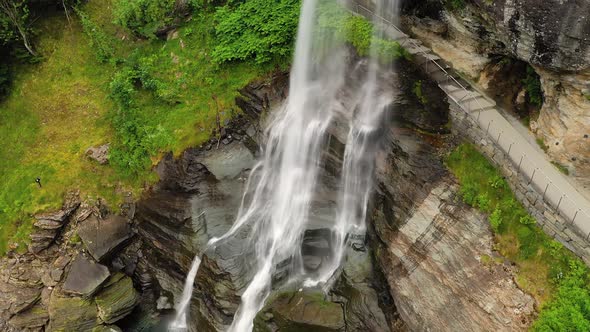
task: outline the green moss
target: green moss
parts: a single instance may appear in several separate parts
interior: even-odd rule
[[[569,175],[569,169],[565,166],[555,161],[551,161],[552,164],[562,173],[566,175]]]
[[[424,95],[422,89],[422,82],[423,81],[419,80],[414,83],[414,85],[412,91],[422,105],[426,105],[428,101],[426,97]]]
[[[542,88],[540,80],[540,76],[537,74],[532,66],[528,65],[526,71],[527,76],[523,81],[524,87],[526,91],[526,97],[528,102],[538,108],[542,107],[544,99]]]
[[[465,8],[466,4],[466,0],[445,0],[446,7],[452,10],[461,10]]]
[[[541,138],[536,138],[536,142],[541,149],[545,152],[547,152],[549,148],[550,147],[546,145],[544,140]]]
[[[484,196],[488,198],[490,204],[482,211],[491,212],[490,219],[495,235],[495,247],[500,253],[518,266],[516,280],[520,287],[534,296],[543,305],[539,320],[548,321],[534,324],[534,330],[549,331],[546,326],[569,326],[561,320],[568,321],[573,315],[580,319],[590,321],[590,311],[585,311],[584,306],[590,301],[588,278],[588,269],[584,267],[583,263],[568,250],[547,235],[535,224],[535,220],[516,199],[496,168],[471,144],[462,144],[445,159],[446,164],[460,182],[463,199],[470,205],[481,208],[474,197]],[[581,273],[585,282],[578,287],[583,289],[579,296],[571,298],[570,278],[579,278]],[[555,319],[566,325],[559,325],[551,320]],[[558,313],[568,314],[558,318]],[[585,326],[583,320],[579,326]]]

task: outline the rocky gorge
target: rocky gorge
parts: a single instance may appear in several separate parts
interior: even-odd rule
[[[209,238],[222,234],[231,226],[240,203],[247,175],[259,154],[259,144],[266,115],[286,97],[288,74],[279,72],[267,79],[253,82],[241,91],[242,96],[235,101],[243,113],[215,133],[209,143],[187,150],[176,159],[169,153],[156,168],[161,181],[138,201],[128,200],[117,213],[103,201],[81,201],[74,191],[67,197],[62,210],[38,216],[28,254],[13,253],[1,260],[0,297],[0,329],[8,331],[132,331],[165,330],[165,324],[182,292],[184,280],[195,254],[205,255],[196,280],[190,310],[190,330],[218,331],[230,324],[251,271],[241,256],[246,238],[238,236],[209,253],[202,252]],[[367,237],[353,240],[332,291],[326,294],[318,290],[299,291],[285,284],[289,270],[279,269],[273,280],[276,289],[255,321],[255,331],[396,331],[440,329],[442,325],[449,330],[524,330],[536,313],[534,300],[517,288],[511,263],[489,264],[485,261],[494,255],[491,231],[484,216],[459,201],[456,181],[442,164],[441,156],[459,140],[448,131],[448,108],[442,92],[409,62],[404,62],[396,75],[385,79],[398,90],[383,137],[375,178],[377,190],[372,203]],[[321,185],[320,199],[313,207],[313,226],[306,232],[302,250],[306,269],[316,270],[326,258],[330,244],[322,221],[331,216],[335,199],[335,181],[343,153],[342,132],[336,122],[332,128]],[[411,89],[419,79],[427,102],[423,103]]]

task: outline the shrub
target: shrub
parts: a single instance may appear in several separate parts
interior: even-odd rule
[[[557,294],[553,300],[543,307],[536,322],[532,326],[531,331],[590,331],[590,293],[588,287],[588,269],[578,260],[571,260],[568,273],[564,277],[560,279]]]
[[[489,182],[490,186],[495,189],[504,189],[507,187],[507,183],[506,182],[502,177],[498,176],[494,176]]]
[[[465,8],[466,4],[465,0],[447,0],[446,3],[447,7],[453,10],[460,10],[464,8]]]
[[[111,39],[103,30],[88,17],[85,13],[80,10],[76,10],[81,22],[83,29],[84,33],[89,37],[91,46],[94,50],[95,55],[100,62],[106,62],[110,60],[114,55],[114,50]]]
[[[137,34],[148,38],[153,37],[158,30],[172,23],[179,13],[188,10],[192,10],[202,6],[202,0],[191,0],[187,1],[169,0],[116,0],[114,4],[114,10],[115,22],[120,25],[127,28]]]
[[[317,34],[324,34],[317,39],[326,38],[332,38],[341,42],[346,42],[355,48],[356,52],[361,56],[368,56],[372,48],[375,56],[383,63],[389,63],[397,59],[404,58],[409,59],[410,55],[398,42],[377,37],[374,33],[372,24],[364,17],[353,15],[338,4],[331,2],[321,2],[318,11],[318,27]]]
[[[247,0],[237,5],[233,6],[229,4],[218,9],[215,15],[216,24],[215,31],[217,44],[211,54],[213,61],[219,64],[232,61],[252,59],[259,64],[268,62],[274,59],[289,58],[293,51],[293,46],[297,28],[300,4],[298,0]]]
[[[519,218],[519,222],[524,225],[531,225],[536,223],[536,221],[533,217],[529,215],[526,215]]]
[[[498,208],[496,208],[490,216],[489,219],[490,224],[495,233],[499,232],[500,225],[502,224],[502,211]]]
[[[475,201],[475,206],[481,210],[484,211],[489,211],[490,209],[490,200],[487,194],[486,193],[482,193],[478,195],[477,194]]]
[[[532,66],[528,65],[526,70],[527,74],[526,78],[522,81],[524,85],[526,92],[527,101],[531,104],[541,109],[544,100],[543,93],[540,80],[540,76],[537,74]]]
[[[476,186],[470,183],[466,183],[462,185],[460,189],[460,193],[462,198],[465,203],[471,206],[475,205],[477,193],[478,191]]]
[[[126,67],[117,73],[110,84],[111,91],[110,95],[119,108],[112,114],[112,121],[117,140],[111,149],[109,155],[109,161],[124,175],[130,177],[136,176],[141,172],[146,170],[150,164],[150,157],[156,154],[160,149],[172,143],[172,135],[160,125],[151,125],[143,113],[138,110],[134,103],[134,97],[136,93],[135,87],[140,78],[136,68]]]

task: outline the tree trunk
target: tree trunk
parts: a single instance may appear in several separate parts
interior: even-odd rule
[[[36,52],[33,49],[31,44],[30,43],[26,34],[19,25],[18,29],[21,36],[23,40],[23,43],[28,52],[33,56],[37,56]]]

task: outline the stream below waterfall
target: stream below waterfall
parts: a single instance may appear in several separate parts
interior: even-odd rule
[[[263,307],[272,290],[278,286],[277,275],[289,276],[280,284],[296,288],[314,288],[329,292],[350,244],[355,241],[364,242],[366,217],[373,184],[373,170],[386,111],[393,100],[392,86],[380,84],[379,76],[392,69],[383,67],[377,59],[376,49],[372,44],[369,59],[361,60],[366,68],[355,89],[344,90],[350,78],[348,73],[351,49],[336,35],[318,30],[317,15],[323,3],[331,1],[303,0],[287,100],[276,110],[271,113],[263,137],[261,157],[251,170],[246,183],[240,207],[233,225],[224,235],[211,238],[202,252],[195,257],[186,279],[182,297],[176,304],[177,316],[170,326],[171,331],[188,330],[187,320],[194,285],[203,257],[240,232],[247,232],[248,244],[242,258],[251,269],[248,283],[241,293],[241,303],[228,330],[235,332],[251,331],[256,316]],[[327,233],[324,238],[329,249],[320,260],[302,249],[307,231],[314,228],[314,207],[321,203],[319,179],[325,165],[325,151],[330,136],[327,130],[334,123],[340,123],[347,133],[334,197],[327,204],[333,211],[327,212]],[[378,0],[377,12],[395,12],[397,1]],[[344,7],[350,4],[338,2]]]

